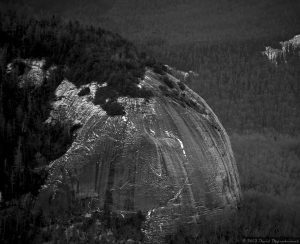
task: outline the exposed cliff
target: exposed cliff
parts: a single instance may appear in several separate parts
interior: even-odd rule
[[[294,58],[300,59],[300,35],[296,35],[291,39],[287,41],[284,41],[280,42],[281,48],[282,49],[275,49],[269,46],[267,46],[265,51],[261,53],[267,56],[268,59],[273,63],[277,65],[277,64],[282,63],[282,62],[287,63],[293,59]]]
[[[236,208],[240,195],[239,178],[230,142],[227,134],[217,117],[203,99],[173,76],[167,73],[164,77],[168,76],[169,87],[164,85],[163,77],[148,68],[143,79],[138,87],[152,90],[154,95],[151,99],[119,97],[118,102],[124,106],[126,115],[122,116],[108,116],[104,110],[98,105],[94,105],[93,101],[97,88],[102,85],[91,83],[78,88],[66,79],[56,88],[56,101],[52,104],[53,109],[46,123],[70,122],[77,127],[77,137],[65,155],[52,162],[50,166],[50,175],[47,183],[41,191],[40,197],[51,195],[54,203],[58,192],[64,191],[58,188],[62,182],[67,183],[74,192],[77,199],[93,199],[96,208],[103,208],[106,204],[112,211],[136,211],[140,210],[147,215],[145,230],[148,240],[157,241],[164,235],[175,230],[176,223],[189,222],[200,222],[205,217],[212,217],[224,213],[226,209]],[[91,89],[84,95],[79,93],[87,86]]]

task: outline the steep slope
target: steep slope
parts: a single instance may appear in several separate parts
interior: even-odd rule
[[[100,106],[94,105],[92,101],[98,85],[94,83],[77,88],[71,82],[64,80],[56,90],[56,100],[53,104],[53,109],[47,123],[63,123],[67,121],[81,126],[77,131],[77,137],[65,155],[54,161],[50,165],[50,176],[40,195],[40,199],[52,196],[52,205],[56,202],[65,202],[64,198],[68,195],[60,185],[67,184],[74,193],[77,199],[84,199],[89,202],[93,202],[94,210],[107,206],[113,211],[141,211],[147,216],[145,232],[149,242],[159,242],[166,234],[175,231],[177,224],[184,222],[193,223],[201,222],[206,218],[218,216],[237,206],[240,199],[240,190],[238,174],[229,139],[224,129],[216,116],[202,98],[187,87],[182,85],[176,78],[168,74],[172,89],[164,85],[162,76],[148,69],[140,86],[152,90],[155,95],[150,99],[121,97],[117,100],[125,107],[126,116],[108,116]],[[77,96],[84,87],[89,87],[91,92],[83,96]],[[178,87],[180,83],[183,90]],[[44,209],[48,207],[41,205]]]

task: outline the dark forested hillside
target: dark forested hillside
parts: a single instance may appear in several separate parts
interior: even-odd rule
[[[28,1],[16,0],[7,0],[13,2],[23,2],[23,5],[34,8],[34,12],[44,11],[53,11],[60,14],[69,19],[77,19],[86,23],[102,26],[120,34],[132,41],[144,43],[148,41],[161,40],[170,44],[187,43],[202,41],[206,41],[211,42],[229,40],[243,40],[255,37],[268,37],[279,34],[290,33],[298,28],[300,22],[298,17],[300,9],[299,1],[295,0],[253,0],[249,1],[229,0],[118,0],[111,1],[103,0],[70,0],[66,1],[32,0]]]

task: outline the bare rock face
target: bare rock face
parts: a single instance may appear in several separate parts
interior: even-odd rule
[[[47,72],[43,70],[43,66],[45,65],[45,60],[18,59],[15,59],[12,63],[8,64],[7,69],[7,73],[10,73],[14,71],[18,76],[19,83],[19,87],[23,88],[25,84],[30,85],[37,86],[37,87],[42,85],[43,79],[47,77],[48,76],[50,71],[48,70]],[[50,68],[53,69],[53,67]]]
[[[295,57],[296,56],[299,60],[300,58],[300,35],[296,35],[291,39],[287,41],[281,42],[280,43],[282,47],[282,51],[285,62],[287,62],[291,57]]]
[[[114,211],[141,211],[147,216],[145,231],[147,238],[153,242],[161,235],[174,231],[177,223],[182,222],[200,222],[205,217],[219,216],[228,210],[235,209],[241,197],[238,172],[228,136],[217,117],[203,99],[187,87],[183,89],[178,89],[179,80],[168,73],[169,79],[175,84],[175,88],[169,90],[168,95],[162,93],[162,77],[148,69],[139,86],[150,89],[154,92],[155,96],[147,101],[141,98],[131,98],[123,97],[118,100],[125,108],[126,115],[110,117],[100,106],[94,105],[92,101],[98,84],[94,83],[78,88],[70,82],[65,79],[56,90],[56,100],[53,104],[53,109],[47,123],[53,123],[66,121],[82,126],[76,131],[77,136],[69,150],[60,158],[52,162],[50,166],[50,175],[47,183],[43,188],[40,195],[46,194],[51,195],[53,200],[57,195],[58,185],[62,182],[67,183],[74,193],[77,199],[92,199],[96,208],[101,208],[106,204]],[[90,93],[83,96],[78,95],[84,87],[90,87]],[[186,101],[193,105],[188,106]]]
[[[296,35],[291,39],[287,41],[284,41],[280,42],[281,48],[282,49],[275,49],[269,46],[265,47],[265,51],[262,52],[262,54],[267,56],[267,57],[273,64],[277,65],[280,63],[288,63],[289,60],[295,57],[299,59],[300,57],[300,35]]]

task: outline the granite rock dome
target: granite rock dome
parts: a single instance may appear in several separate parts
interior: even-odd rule
[[[202,98],[169,73],[165,74],[172,83],[172,88],[165,85],[162,76],[147,68],[143,79],[138,86],[149,89],[155,94],[151,99],[120,97],[118,101],[125,109],[126,114],[122,116],[108,116],[104,110],[98,105],[92,104],[97,89],[100,85],[95,82],[78,88],[66,79],[56,88],[56,99],[52,105],[52,111],[46,123],[70,123],[76,126],[76,138],[69,149],[64,155],[51,163],[49,167],[49,177],[40,194],[40,198],[50,195],[52,200],[58,196],[59,186],[62,182],[66,183],[72,190],[76,199],[85,199],[92,200],[95,208],[103,208],[106,204],[112,211],[142,211],[147,217],[145,231],[148,239],[155,238],[161,233],[166,233],[172,231],[178,222],[200,222],[203,217],[218,216],[228,210],[236,208],[241,197],[238,172],[228,135],[215,114]],[[83,96],[79,96],[80,91],[88,86],[91,91]],[[66,193],[59,195],[65,197]]]

